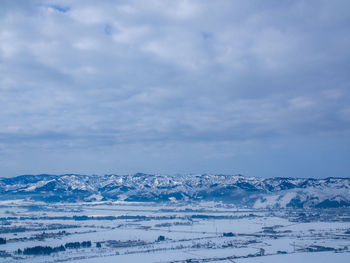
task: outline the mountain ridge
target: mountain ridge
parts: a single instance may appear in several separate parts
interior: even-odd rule
[[[68,174],[57,175],[53,174],[23,175],[10,178],[0,178],[0,191],[2,200],[17,198],[50,202],[80,202],[117,200],[151,202],[163,202],[198,201],[202,200],[213,201],[219,201],[234,204],[238,206],[260,208],[286,208],[290,207],[307,208],[350,207],[350,178],[335,177],[319,178],[321,179],[311,178],[276,177],[271,178],[249,177],[243,175],[203,174],[171,175],[136,173],[137,174],[121,175],[114,174],[98,175]]]

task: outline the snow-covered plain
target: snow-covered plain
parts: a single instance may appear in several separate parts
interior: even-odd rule
[[[6,239],[6,244],[0,244],[0,262],[77,262],[81,263],[110,262],[260,262],[349,262],[350,254],[350,209],[345,208],[329,209],[284,209],[278,210],[256,209],[239,209],[231,205],[218,202],[176,203],[99,202],[77,203],[60,203],[50,204],[38,202],[14,201],[4,201],[0,203],[0,238]],[[38,246],[61,247],[67,247],[62,251],[51,252],[47,255],[30,253],[25,249]],[[91,247],[68,248],[67,243],[82,242],[91,240]]]

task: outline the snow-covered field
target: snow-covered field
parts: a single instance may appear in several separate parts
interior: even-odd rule
[[[239,209],[228,204],[211,202],[183,203],[147,203],[111,202],[48,204],[39,202],[11,201],[2,201],[0,205],[0,237],[7,244],[0,244],[0,262],[79,262],[83,263],[108,262],[267,262],[349,262],[350,254],[350,209],[340,208],[336,209],[280,210],[248,209]]]

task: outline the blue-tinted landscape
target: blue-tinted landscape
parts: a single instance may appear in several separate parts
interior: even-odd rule
[[[65,262],[88,263],[113,262],[177,263],[201,262],[270,263],[291,262],[348,263],[350,253],[350,2],[346,0],[329,1],[187,0],[0,0],[0,263],[51,263]]]

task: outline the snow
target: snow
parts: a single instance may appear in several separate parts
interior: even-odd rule
[[[350,208],[326,209],[316,209],[311,206],[326,199],[341,201],[350,200],[349,179],[331,178],[319,180],[313,179],[276,178],[265,179],[251,177],[203,174],[174,176],[137,174],[135,175],[111,175],[99,176],[77,175],[23,177],[7,181],[8,185],[0,177],[0,189],[4,194],[0,203],[0,237],[8,240],[7,244],[0,245],[0,250],[10,254],[8,258],[0,258],[0,262],[12,263],[17,262],[29,263],[40,262],[114,262],[165,262],[193,260],[202,260],[206,262],[300,262],[323,262],[342,263],[350,254]],[[92,241],[92,248],[71,249],[46,256],[38,256],[16,255],[17,250],[37,246],[60,246],[70,242],[81,242]],[[70,203],[46,203],[42,201],[31,201],[31,195],[42,196],[54,195],[61,191],[73,198],[76,193],[70,189],[82,190],[86,194],[82,201]],[[166,202],[126,202],[131,195],[144,196],[158,196],[178,192],[185,196],[184,201],[172,197]],[[195,199],[196,193],[209,193],[215,190],[219,193],[238,194],[231,200]],[[288,206],[293,198],[297,198],[310,208],[304,209],[280,209]],[[305,253],[313,246],[331,249],[332,252]],[[42,191],[37,189],[52,181],[55,189]],[[106,198],[112,194],[118,195],[117,200]],[[266,256],[258,256],[262,248],[265,252]],[[157,241],[160,235],[164,236],[164,241]],[[101,248],[96,247],[97,242],[102,243]],[[125,186],[125,190],[119,190],[120,186]],[[17,199],[20,192],[23,199]],[[101,190],[105,185],[107,190]]]
[[[320,263],[349,263],[350,253],[345,253],[323,252],[318,252],[316,253],[296,253],[285,255],[275,255],[260,257],[253,258],[239,259],[235,260],[236,263],[282,263],[280,262],[287,263],[311,263],[315,262]],[[220,262],[224,263],[223,261]],[[230,261],[225,261],[228,262]]]
[[[323,254],[333,263],[344,262],[344,255],[348,256],[350,250],[345,248],[350,246],[350,236],[344,233],[350,229],[350,221],[338,221],[290,222],[289,217],[289,210],[262,210],[240,209],[223,203],[211,202],[198,202],[195,207],[190,203],[170,203],[164,204],[118,202],[103,202],[68,204],[47,204],[40,210],[29,210],[36,203],[11,202],[1,202],[10,206],[0,206],[0,213],[8,216],[3,210],[9,211],[14,218],[5,221],[11,224],[0,226],[2,230],[13,227],[25,227],[31,230],[20,232],[2,233],[0,236],[10,241],[4,245],[0,245],[0,249],[12,254],[19,249],[37,246],[48,246],[55,247],[70,242],[92,241],[92,247],[81,249],[68,249],[64,252],[55,253],[49,256],[22,256],[20,261],[13,258],[0,258],[0,262],[12,263],[17,262],[29,263],[40,262],[62,262],[66,261],[81,262],[171,262],[177,260],[201,259],[211,262],[233,262],[224,259],[235,256],[234,262],[288,262],[293,259],[302,262],[316,262],[318,255]],[[91,217],[116,216],[140,216],[135,219],[118,218],[111,220],[91,220],[75,221],[72,216],[87,216]],[[344,253],[327,252],[303,253],[300,249],[304,249],[314,245],[340,250]],[[122,242],[142,241],[141,245],[129,245],[125,247],[113,247],[109,241]],[[265,250],[266,256],[256,257],[261,248]],[[35,238],[44,232],[48,237],[41,239]],[[161,234],[166,239],[160,243],[156,241]],[[274,229],[276,234],[263,232],[267,229]],[[330,213],[326,210],[323,211],[317,210],[320,215]],[[103,248],[96,248],[96,242],[101,242]],[[316,213],[312,210],[305,210],[304,213]],[[278,255],[279,251],[283,251],[289,254]],[[350,211],[341,211],[346,215],[350,215]],[[21,216],[33,218],[19,220]],[[59,228],[50,229],[50,226],[62,226]],[[234,236],[224,236],[223,233],[230,233]],[[336,215],[336,210],[332,210],[332,215]],[[208,218],[204,216],[217,216],[212,218]],[[65,234],[57,235],[64,230]],[[63,216],[71,218],[59,219]],[[255,257],[243,258],[250,255]]]

